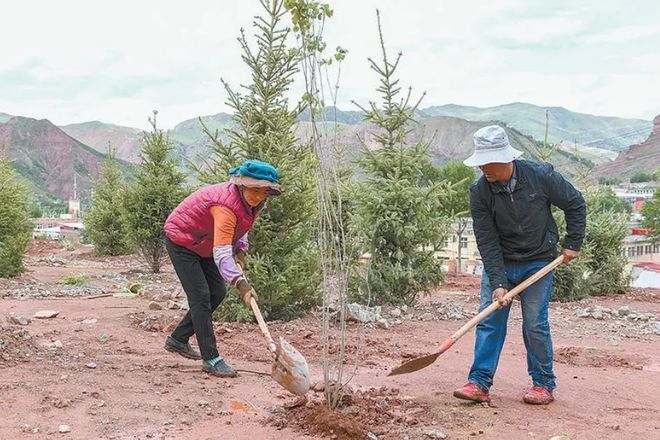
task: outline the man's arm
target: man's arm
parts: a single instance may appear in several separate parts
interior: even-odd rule
[[[581,193],[569,182],[563,178],[563,176],[551,168],[547,176],[549,184],[549,197],[550,203],[558,207],[564,211],[567,232],[563,244],[565,259],[565,263],[578,256],[585,236],[586,220],[586,203]]]
[[[475,185],[471,189],[470,208],[473,221],[473,226],[478,248],[492,289],[495,290],[501,288],[506,289],[508,284],[504,265],[503,256],[498,233],[489,208],[479,196]]]

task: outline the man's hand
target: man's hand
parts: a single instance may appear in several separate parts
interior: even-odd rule
[[[240,266],[241,270],[243,270],[246,268],[247,260],[247,255],[244,251],[240,250],[238,250],[233,256],[236,263]]]
[[[578,258],[581,252],[565,248],[562,252],[563,258],[562,264],[567,264],[574,259]]]
[[[244,279],[242,279],[237,283],[237,287],[239,291],[241,299],[249,308],[250,306],[250,299],[253,298],[258,302],[258,297],[252,286]]]
[[[507,289],[503,288],[498,288],[493,291],[492,299],[495,301],[499,302],[500,306],[500,307],[504,307],[510,304],[511,303],[511,299],[506,299],[505,301],[504,297],[508,291]]]

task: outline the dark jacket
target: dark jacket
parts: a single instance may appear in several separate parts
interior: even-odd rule
[[[586,222],[586,205],[581,193],[577,190],[547,163],[515,160],[516,185],[510,194],[501,183],[489,183],[483,176],[472,185],[470,205],[477,245],[492,288],[507,287],[507,280],[504,262],[529,261],[555,258],[559,239],[557,226],[551,212],[551,205],[555,205],[564,211],[567,227],[567,233],[562,247],[578,251],[584,238]]]

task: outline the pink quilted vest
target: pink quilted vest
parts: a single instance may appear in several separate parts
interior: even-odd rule
[[[233,239],[233,243],[250,230],[258,214],[253,214],[253,210],[242,200],[237,186],[230,182],[226,182],[204,187],[191,194],[178,205],[167,218],[164,227],[165,234],[171,241],[192,251],[203,257],[211,257],[213,252],[213,218],[209,210],[213,206],[221,205],[228,208],[236,215],[237,222]]]

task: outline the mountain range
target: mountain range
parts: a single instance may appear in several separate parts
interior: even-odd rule
[[[550,160],[563,172],[571,175],[579,165],[586,163],[606,166],[624,143],[624,139],[636,139],[642,146],[625,167],[635,170],[637,162],[649,154],[642,141],[651,135],[652,121],[588,115],[573,112],[557,107],[540,107],[529,104],[515,103],[496,107],[484,108],[449,105],[429,107],[418,111],[416,115],[418,122],[409,136],[409,143],[431,138],[429,153],[434,163],[439,165],[455,159],[462,159],[468,156],[472,147],[472,135],[479,128],[494,123],[499,123],[505,126],[513,146],[523,151],[527,158],[538,159],[545,126],[545,111],[548,110],[551,141],[571,139],[571,143],[563,143],[553,154]],[[28,181],[40,198],[55,197],[66,200],[71,196],[74,173],[83,198],[89,194],[91,180],[97,177],[109,143],[116,147],[123,169],[127,170],[140,160],[140,146],[143,130],[95,121],[57,127],[49,121],[0,113],[0,145],[8,148],[13,168]],[[327,107],[318,118],[324,136],[325,156],[336,138],[346,159],[354,158],[362,146],[359,138],[367,148],[375,148],[372,136],[374,128],[364,121],[360,112]],[[210,142],[198,117],[177,123],[168,133],[184,168],[192,161],[207,156]],[[223,139],[227,139],[226,129],[232,127],[232,116],[224,113],[200,117],[204,124],[211,132],[218,131]],[[296,128],[297,134],[303,140],[307,138],[310,130],[309,113],[303,113]],[[573,148],[573,139],[579,142],[577,150]]]
[[[630,119],[607,116],[598,116],[574,112],[568,110],[562,107],[542,107],[525,103],[512,103],[504,105],[482,108],[450,104],[425,108],[421,111],[428,116],[452,116],[473,121],[500,121],[540,140],[544,139],[546,123],[546,110],[548,115],[548,141],[554,143],[566,143],[572,146],[575,143],[587,146],[617,151],[621,151],[629,145],[643,140],[650,134],[652,125],[650,121],[639,119]]]

